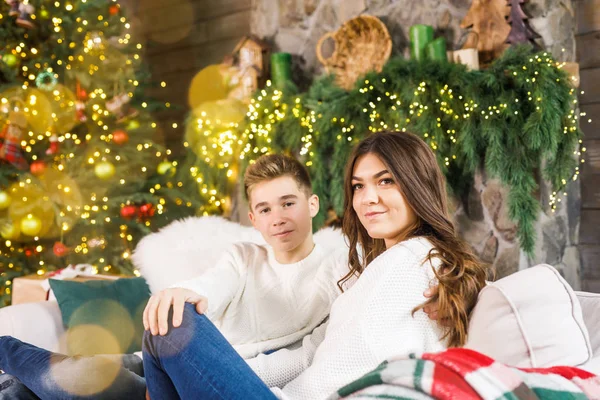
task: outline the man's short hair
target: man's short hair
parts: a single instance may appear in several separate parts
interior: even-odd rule
[[[246,198],[249,202],[250,193],[254,186],[262,182],[272,180],[284,176],[288,176],[294,179],[300,190],[306,194],[307,198],[312,194],[312,186],[309,174],[305,167],[295,158],[282,154],[268,154],[260,157],[252,164],[247,168],[244,177],[244,189]]]

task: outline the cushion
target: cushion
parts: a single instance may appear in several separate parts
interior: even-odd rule
[[[592,348],[593,355],[596,357],[600,357],[600,294],[596,293],[580,292],[576,292],[576,294],[581,306],[584,321],[590,336],[590,341]]]
[[[67,351],[68,355],[116,354],[131,353],[141,350],[141,342],[144,330],[142,319],[142,314],[150,295],[150,289],[143,278],[125,278],[112,281],[96,280],[84,282],[78,282],[50,279],[50,285],[55,295],[61,311],[63,323],[67,329]]]
[[[549,367],[557,365],[576,366],[584,363],[591,359],[592,353],[588,331],[584,322],[580,304],[573,290],[554,268],[548,265],[542,264],[513,274],[488,285],[481,291],[470,320],[466,347],[483,353],[503,363],[518,367]]]

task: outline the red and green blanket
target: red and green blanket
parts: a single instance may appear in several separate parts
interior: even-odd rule
[[[600,399],[600,378],[586,371],[573,367],[531,368],[516,368],[507,366],[473,350],[455,348],[439,353],[426,353],[419,356],[411,354],[409,358],[388,360],[374,370],[339,390],[329,400],[344,398],[361,399],[449,399],[472,400],[478,399],[493,400],[555,400]]]

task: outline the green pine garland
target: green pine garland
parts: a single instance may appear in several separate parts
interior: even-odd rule
[[[548,53],[534,53],[526,45],[511,48],[486,71],[468,71],[463,65],[433,62],[421,63],[401,58],[390,59],[380,74],[373,72],[358,80],[352,90],[346,91],[336,86],[332,77],[319,78],[305,94],[283,93],[270,85],[255,95],[245,122],[238,130],[240,143],[230,162],[238,155],[247,162],[265,153],[282,151],[297,154],[304,158],[312,176],[315,192],[320,196],[322,208],[314,223],[317,228],[324,223],[328,208],[341,215],[343,211],[343,177],[345,164],[352,147],[372,132],[383,130],[409,131],[420,135],[432,148],[454,194],[461,195],[467,190],[478,167],[483,166],[490,175],[497,177],[509,188],[508,209],[510,218],[518,223],[518,237],[522,248],[531,256],[536,241],[534,226],[540,207],[540,199],[536,198],[540,168],[542,178],[550,182],[555,192],[561,191],[578,172],[577,161],[573,156],[581,136],[575,111],[576,95],[565,74]]]

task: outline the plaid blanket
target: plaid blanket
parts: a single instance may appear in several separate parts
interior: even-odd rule
[[[480,399],[509,400],[600,399],[600,378],[590,373],[574,367],[530,368],[516,368],[507,366],[473,350],[455,348],[439,353],[426,353],[419,356],[411,353],[410,358],[388,360],[374,370],[342,388],[328,399],[333,400],[342,398],[363,399],[458,399],[463,400]]]

